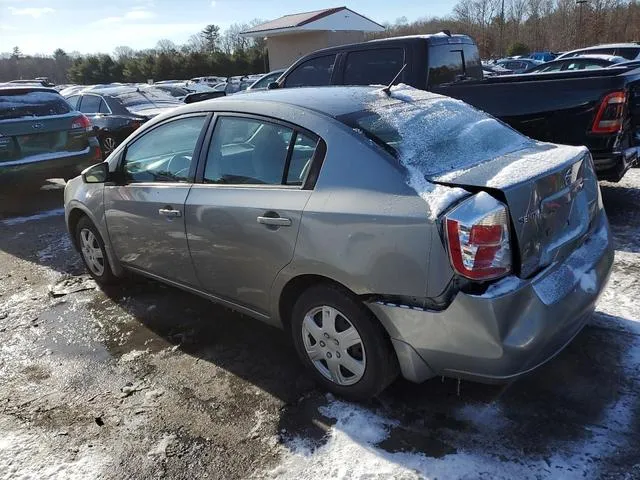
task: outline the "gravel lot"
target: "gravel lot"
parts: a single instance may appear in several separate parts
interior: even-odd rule
[[[181,291],[136,277],[106,292],[95,288],[72,247],[63,225],[61,184],[52,183],[35,192],[0,193],[0,443],[0,479],[173,478],[474,478],[640,478],[640,169],[634,169],[618,184],[602,184],[603,196],[616,240],[616,265],[592,321],[563,353],[533,374],[507,386],[489,386],[436,378],[419,386],[400,380],[369,404],[350,404],[323,394],[307,377],[284,333]]]

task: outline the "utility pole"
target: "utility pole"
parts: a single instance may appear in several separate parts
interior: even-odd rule
[[[578,47],[582,47],[583,45],[582,25],[583,7],[584,4],[588,3],[588,0],[576,0],[576,4],[577,4],[579,9],[578,30]]]
[[[504,34],[505,18],[504,14],[505,4],[505,0],[502,0],[501,5],[501,14],[500,35],[500,58],[504,58]]]

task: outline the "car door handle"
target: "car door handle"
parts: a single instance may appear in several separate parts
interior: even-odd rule
[[[158,210],[158,214],[168,217],[181,217],[183,213],[179,210],[177,210],[169,208],[162,208]]]
[[[276,217],[269,217],[259,216],[257,218],[257,222],[264,225],[275,226],[291,226],[292,222],[290,218]]]

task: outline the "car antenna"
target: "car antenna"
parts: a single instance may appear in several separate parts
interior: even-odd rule
[[[382,89],[382,90],[387,96],[391,96],[391,88],[396,80],[397,80],[404,70],[406,68],[407,64],[405,63],[402,67],[389,84],[389,85]]]

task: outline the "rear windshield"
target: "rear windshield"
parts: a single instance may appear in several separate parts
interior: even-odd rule
[[[482,68],[478,50],[476,45],[452,43],[450,44],[434,45],[429,48],[428,59],[429,70],[428,75],[428,85],[431,86],[454,82],[458,80],[467,78],[474,79],[482,79]]]
[[[120,94],[115,97],[129,110],[141,110],[146,109],[172,106],[182,104],[166,92],[155,90],[149,90],[147,91],[134,91]]]
[[[30,117],[40,117],[65,114],[71,111],[69,104],[57,92],[33,91],[29,92],[21,91],[14,92],[0,91],[0,120]]]
[[[367,109],[338,117],[340,121],[367,137],[398,158],[405,167],[419,171],[422,176],[437,176],[473,166],[501,155],[521,149],[530,144],[530,140],[494,118],[460,101],[402,86],[393,88],[391,99],[379,91],[372,94],[372,101]]]

